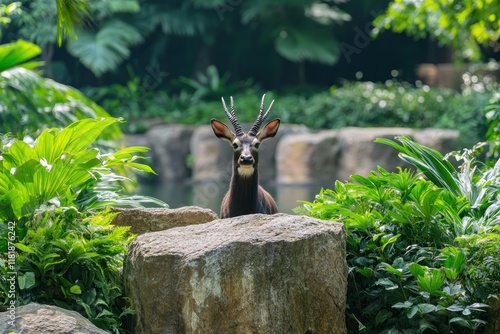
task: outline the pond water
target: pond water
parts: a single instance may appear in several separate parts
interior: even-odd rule
[[[194,205],[210,209],[219,214],[221,202],[228,188],[228,183],[202,183],[170,182],[168,183],[140,183],[138,191],[142,195],[152,196],[161,200],[168,204],[172,208],[176,208],[184,206]],[[311,201],[319,191],[321,187],[317,186],[299,186],[268,184],[261,185],[273,196],[277,203],[279,208],[279,212],[293,214],[293,209],[301,205],[298,201],[306,200]]]

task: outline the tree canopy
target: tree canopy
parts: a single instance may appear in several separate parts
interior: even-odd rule
[[[430,37],[438,40],[441,44],[452,46],[457,53],[458,59],[480,60],[482,53],[482,49],[490,47],[496,48],[500,47],[499,41],[500,37],[500,2],[493,0],[444,0],[440,1],[428,0],[394,0],[390,4],[386,12],[378,17],[374,22],[376,34],[384,30],[392,30],[396,32],[405,32],[410,35],[420,38]]]

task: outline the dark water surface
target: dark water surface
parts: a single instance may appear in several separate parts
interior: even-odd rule
[[[198,183],[196,184],[168,182],[170,183],[141,183],[138,190],[140,194],[154,197],[160,199],[169,204],[170,208],[176,208],[190,205],[194,205],[210,209],[219,214],[222,199],[228,188],[228,183]],[[280,212],[292,214],[294,208],[301,205],[298,201],[305,200],[312,201],[314,197],[320,190],[320,186],[297,186],[269,184],[261,184],[275,199],[278,205]]]

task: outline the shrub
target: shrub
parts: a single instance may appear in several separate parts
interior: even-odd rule
[[[486,130],[482,109],[491,96],[490,91],[460,93],[446,89],[431,88],[420,84],[416,87],[407,83],[390,80],[384,83],[360,82],[346,82],[340,87],[333,87],[329,90],[310,95],[268,93],[267,100],[278,99],[273,108],[273,114],[279,117],[286,123],[303,124],[313,129],[325,129],[340,128],[348,126],[375,127],[379,126],[425,128],[429,127],[458,129],[462,133],[457,146],[466,147],[483,139]],[[217,115],[223,115],[220,99],[212,90],[210,94],[201,89],[191,94],[186,89],[177,94],[172,94],[166,91],[151,91],[142,89],[138,79],[133,79],[125,86],[115,86],[86,90],[90,95],[116,116],[126,117],[132,121],[129,131],[148,130],[144,119],[150,117],[159,117],[169,123],[208,124],[209,120]],[[259,107],[262,94],[257,88],[248,88],[234,96],[238,116],[242,122],[253,122]],[[200,93],[203,97],[210,96],[209,100],[199,98]],[[226,94],[225,99],[230,99]]]
[[[479,333],[485,324],[485,300],[500,293],[497,279],[500,274],[499,261],[490,252],[500,249],[500,219],[500,161],[492,168],[483,167],[475,158],[476,150],[466,150],[456,156],[464,162],[459,172],[437,152],[411,141],[408,137],[399,137],[400,144],[384,139],[378,141],[397,148],[403,160],[416,166],[427,179],[423,179],[413,171],[400,169],[394,173],[390,173],[381,168],[366,177],[354,174],[352,183],[336,182],[335,190],[322,190],[313,202],[305,202],[297,211],[314,217],[342,222],[347,227],[347,259],[349,270],[347,323],[349,333],[418,333],[422,332]]]
[[[82,119],[61,130],[53,128],[44,130],[33,144],[5,137],[0,148],[0,267],[3,277],[16,278],[18,290],[14,298],[18,306],[33,301],[41,303],[54,304],[80,312],[101,328],[117,332],[121,325],[123,316],[130,313],[122,294],[122,286],[120,269],[130,237],[126,233],[127,229],[110,225],[113,214],[105,210],[109,206],[136,206],[146,201],[164,205],[161,201],[139,196],[130,196],[122,194],[124,183],[133,181],[117,173],[125,167],[153,173],[150,167],[137,162],[136,153],[147,151],[145,147],[132,147],[109,153],[104,153],[92,146],[106,128],[114,125],[119,121],[113,118]],[[2,280],[0,288],[0,299],[5,306],[13,299],[6,280]],[[15,261],[11,258],[16,249]]]

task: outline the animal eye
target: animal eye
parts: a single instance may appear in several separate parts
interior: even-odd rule
[[[259,142],[255,142],[253,146],[254,146],[255,149],[259,149],[260,145],[260,143]]]
[[[235,141],[232,145],[234,149],[238,149],[239,147],[239,146]]]

